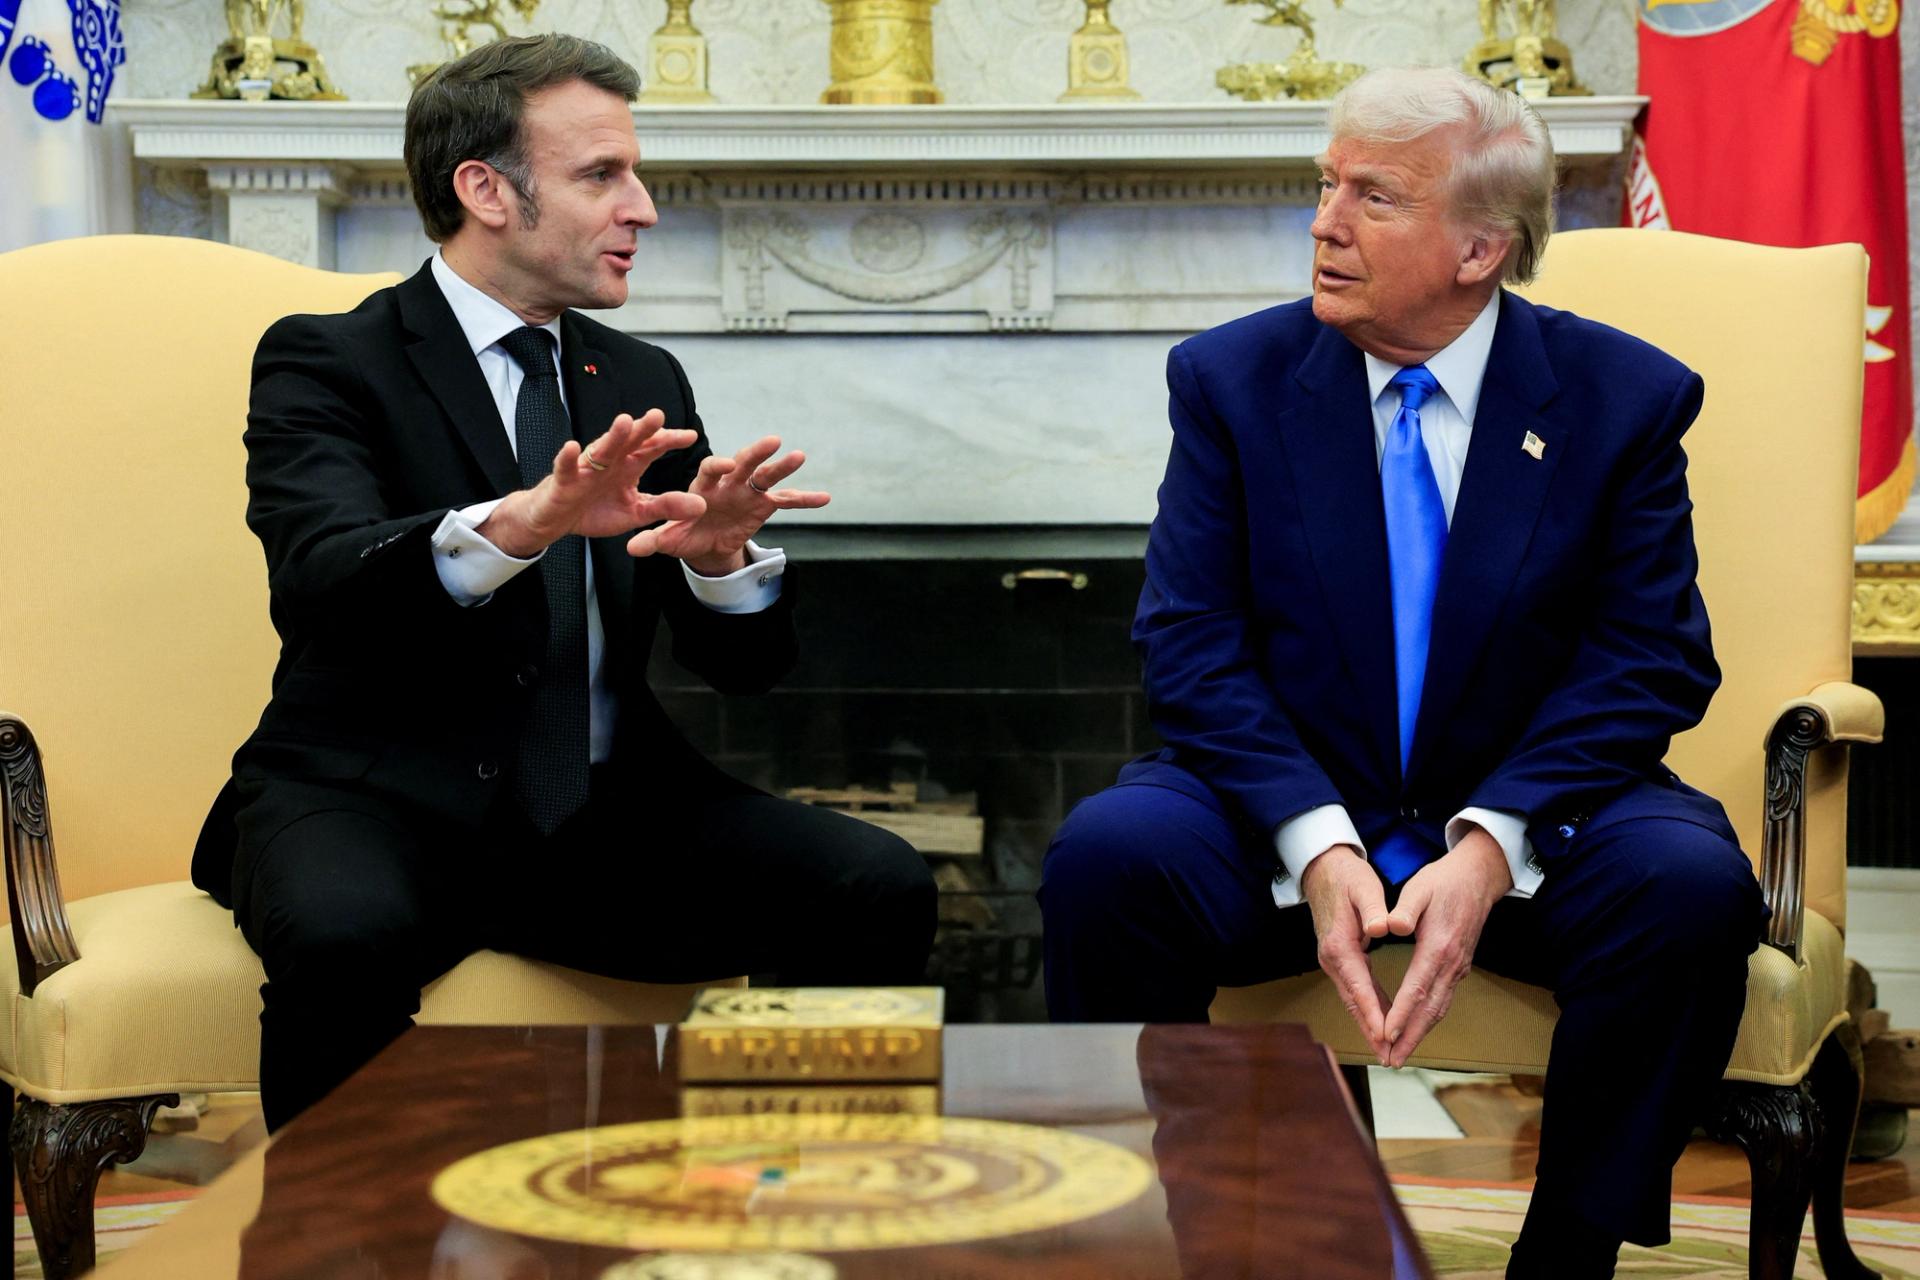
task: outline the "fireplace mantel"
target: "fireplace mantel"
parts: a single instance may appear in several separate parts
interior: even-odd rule
[[[630,302],[600,319],[668,346],[685,364],[719,448],[774,431],[811,454],[806,476],[835,494],[832,506],[793,524],[866,528],[1032,526],[1144,528],[1167,452],[1162,373],[1168,348],[1186,335],[1309,292],[1316,183],[1311,160],[1327,143],[1325,105],[1221,103],[879,108],[797,106],[636,108],[634,118],[661,221],[642,235]],[[206,199],[214,238],[339,271],[414,271],[428,253],[401,164],[403,109],[399,104],[124,101],[108,108],[148,183]],[[1573,199],[1563,202],[1563,224],[1613,217],[1615,182],[1642,98],[1555,99],[1542,103]]]
[[[664,172],[757,169],[943,171],[958,167],[1003,170],[1117,168],[1190,170],[1209,167],[1302,168],[1326,142],[1326,104],[1292,103],[1137,104],[1119,103],[987,107],[641,106],[633,111],[648,168]],[[238,161],[331,164],[364,173],[399,173],[404,107],[394,103],[256,103],[138,100],[113,104],[112,117],[131,132],[135,158],[169,167],[202,167]],[[1549,124],[1557,153],[1568,160],[1618,156],[1644,97],[1555,98],[1536,104]]]

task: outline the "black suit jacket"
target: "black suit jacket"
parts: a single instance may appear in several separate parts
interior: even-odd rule
[[[343,315],[287,317],[268,329],[256,352],[247,430],[248,523],[266,550],[273,622],[282,642],[269,702],[203,828],[193,862],[193,881],[228,903],[235,852],[236,781],[314,782],[404,804],[455,824],[480,824],[508,774],[519,724],[545,649],[546,605],[537,573],[517,575],[483,605],[464,609],[447,594],[433,567],[430,537],[446,513],[521,488],[518,467],[493,399],[462,330],[426,267]],[[673,631],[675,659],[723,692],[762,692],[790,668],[796,652],[790,576],[775,608],[748,615],[717,614],[694,599],[678,559],[628,557],[624,535],[590,541],[609,681],[620,707],[612,753],[616,765],[644,757],[647,774],[675,787],[712,772],[672,726],[644,681],[657,622],[663,614]],[[585,443],[603,432],[618,413],[662,409],[668,427],[699,431],[697,444],[659,459],[640,482],[644,490],[686,489],[709,448],[684,371],[669,353],[568,311],[562,318],[562,369],[575,435]]]

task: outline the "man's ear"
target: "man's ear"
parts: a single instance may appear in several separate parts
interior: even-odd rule
[[[512,203],[516,196],[500,173],[482,161],[470,159],[461,163],[454,172],[452,182],[454,193],[470,216],[483,225],[496,230],[504,228],[513,215]]]
[[[1509,238],[1495,237],[1483,232],[1472,237],[1466,242],[1456,277],[1457,283],[1466,286],[1478,285],[1489,279],[1498,279],[1513,248],[1513,241]]]

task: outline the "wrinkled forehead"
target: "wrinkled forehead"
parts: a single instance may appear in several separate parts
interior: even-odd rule
[[[1411,139],[1401,140],[1335,135],[1314,161],[1322,172],[1351,180],[1386,178],[1417,182],[1443,180],[1451,172],[1458,142],[1456,130],[1436,129]]]

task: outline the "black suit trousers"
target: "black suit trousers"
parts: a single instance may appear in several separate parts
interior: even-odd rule
[[[412,1023],[422,988],[476,950],[494,949],[618,978],[683,984],[758,973],[796,984],[910,984],[921,979],[935,923],[935,886],[921,856],[899,838],[847,816],[776,798],[725,779],[679,789],[671,805],[638,803],[619,770],[600,766],[588,805],[549,837],[541,837],[506,799],[478,827],[458,827],[348,789],[288,781],[243,781],[234,891],[237,921],[264,965],[261,1078],[267,1126],[275,1130],[345,1079]]]

